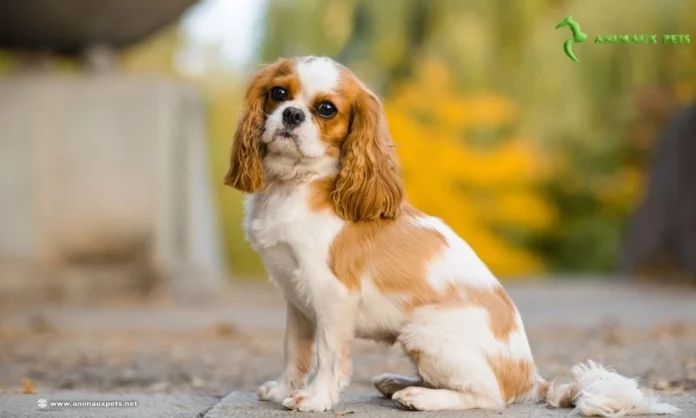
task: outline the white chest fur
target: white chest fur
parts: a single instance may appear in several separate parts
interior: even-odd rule
[[[287,299],[301,310],[310,318],[314,316],[311,289],[320,287],[321,282],[337,283],[329,265],[329,251],[332,241],[341,229],[344,222],[330,211],[320,212],[313,212],[308,205],[309,187],[305,184],[291,186],[269,186],[265,191],[249,196],[246,202],[245,232],[247,239],[260,256],[272,281],[283,291]]]

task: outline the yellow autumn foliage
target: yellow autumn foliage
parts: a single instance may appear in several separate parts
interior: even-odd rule
[[[536,273],[544,269],[543,261],[528,249],[507,240],[498,230],[509,228],[528,233],[541,232],[554,226],[557,216],[553,208],[538,189],[539,183],[548,172],[532,141],[524,137],[514,136],[503,138],[488,147],[477,147],[467,142],[466,134],[470,129],[480,127],[501,127],[513,125],[517,116],[517,108],[510,100],[495,94],[465,96],[458,92],[444,66],[436,62],[424,62],[410,82],[396,88],[393,94],[385,99],[385,109],[402,167],[408,199],[419,209],[441,218],[466,240],[488,264],[495,273],[503,275],[518,275]]]
[[[636,168],[629,166],[622,166],[617,169],[617,173],[610,179],[602,183],[595,190],[596,195],[604,210],[628,211],[638,202],[642,200],[642,194],[644,190],[645,174]]]

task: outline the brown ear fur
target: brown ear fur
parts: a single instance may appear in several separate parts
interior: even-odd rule
[[[342,146],[341,169],[332,197],[338,214],[343,218],[354,221],[373,220],[383,218],[397,218],[404,193],[397,162],[383,109],[379,99],[361,85],[355,104],[350,131]]]
[[[265,120],[264,109],[263,109],[266,91],[266,83],[268,79],[268,74],[277,66],[277,62],[267,67],[256,76],[251,83],[246,93],[243,106],[242,115],[238,123],[231,152],[229,169],[224,179],[224,184],[248,193],[252,193],[263,190],[265,186],[263,167],[263,151],[261,141]]]

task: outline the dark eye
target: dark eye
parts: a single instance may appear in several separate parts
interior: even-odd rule
[[[271,90],[270,95],[273,100],[278,101],[283,101],[287,99],[287,92],[284,88],[280,87],[273,87]]]
[[[337,112],[335,105],[330,102],[321,102],[317,107],[317,113],[321,116],[327,118],[334,116]]]

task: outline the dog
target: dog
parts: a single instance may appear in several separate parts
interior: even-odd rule
[[[500,409],[512,403],[545,403],[553,407],[575,407],[581,414],[611,417],[641,413],[674,413],[678,409],[643,395],[635,382],[591,361],[573,366],[574,383],[555,385],[539,377],[519,312],[503,287],[468,244],[439,219],[420,212],[406,201],[394,148],[381,102],[349,69],[324,56],[276,60],[259,71],[249,85],[234,140],[225,184],[249,194],[245,201],[245,235],[251,246],[260,256],[272,282],[283,291],[287,304],[287,325],[285,337],[285,368],[278,380],[264,383],[256,393],[261,400],[276,402],[296,411],[329,411],[337,404],[341,391],[349,384],[352,367],[350,351],[354,337],[401,345],[418,372],[415,377],[382,374],[372,381],[379,392],[409,409],[425,411],[439,410]],[[306,382],[316,359],[316,372],[310,383]]]

